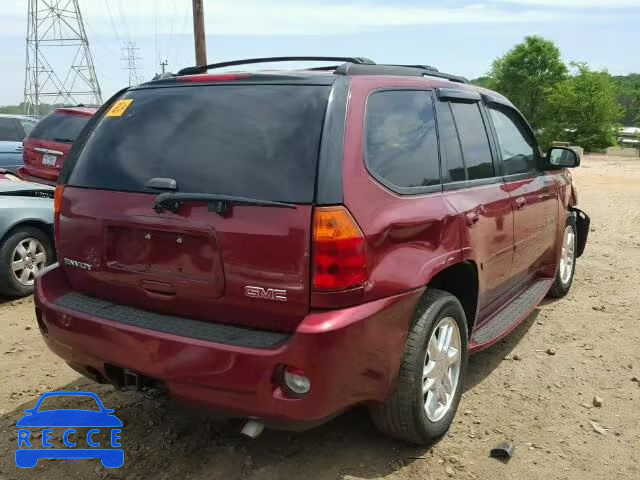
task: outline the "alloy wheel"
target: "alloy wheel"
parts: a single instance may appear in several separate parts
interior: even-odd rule
[[[459,328],[455,320],[450,317],[445,317],[439,321],[431,336],[428,343],[423,372],[422,388],[425,414],[430,421],[437,422],[445,416],[451,407],[459,381],[461,365],[461,337]]]
[[[572,277],[574,265],[575,251],[575,233],[572,226],[570,224],[565,228],[560,261],[560,280],[563,285],[567,285]]]
[[[11,257],[11,271],[16,281],[23,286],[33,286],[36,274],[41,270],[47,266],[47,257],[44,245],[37,239],[30,237],[20,241],[15,248]]]

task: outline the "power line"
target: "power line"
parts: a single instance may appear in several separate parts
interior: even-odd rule
[[[184,6],[183,11],[184,9],[184,15],[182,23],[181,32],[180,36],[183,37],[188,34],[188,23],[191,4],[190,0],[184,0],[184,2],[188,4]],[[184,46],[184,42],[180,41],[178,45],[176,56],[177,58],[174,64],[181,65],[185,62],[182,62]]]
[[[170,16],[171,20],[168,39],[168,43],[167,52],[164,52],[166,56],[170,56],[173,49],[174,43],[173,39],[175,23],[175,20],[177,16],[175,11],[176,5],[175,1],[170,3],[172,7]]]
[[[122,4],[120,0],[116,0],[116,4],[118,9],[120,18],[125,30],[127,41],[131,41],[131,37],[128,25]]]
[[[113,18],[112,12],[110,7],[109,4],[108,0],[104,0],[106,5],[112,28],[119,42],[123,41],[119,33]]]
[[[154,63],[159,62],[159,58],[158,39],[157,16],[157,0],[154,0],[154,19],[155,41],[155,52]]]

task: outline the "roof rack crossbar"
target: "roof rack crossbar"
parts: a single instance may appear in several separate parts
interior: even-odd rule
[[[271,57],[244,59],[217,63],[200,66],[196,66],[184,68],[179,71],[177,75],[190,75],[206,73],[208,70],[235,66],[264,63],[297,61],[340,62],[362,65],[372,65],[376,64],[371,59],[360,57],[304,56],[285,56],[281,57]]]

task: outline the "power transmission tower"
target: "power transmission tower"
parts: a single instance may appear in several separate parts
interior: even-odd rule
[[[138,74],[138,69],[137,62],[142,59],[136,55],[139,50],[136,46],[136,43],[130,41],[124,43],[122,47],[122,55],[121,59],[126,63],[123,69],[128,71],[129,81],[129,86],[137,85],[142,81]]]
[[[38,114],[41,103],[75,105],[81,103],[98,105],[102,103],[101,91],[96,74],[83,21],[77,0],[28,0],[28,19],[26,45],[26,61],[24,95],[25,112],[29,114]]]

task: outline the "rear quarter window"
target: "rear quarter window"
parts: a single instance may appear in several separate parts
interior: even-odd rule
[[[150,179],[160,177],[176,179],[179,192],[231,195],[284,202],[311,203],[314,199],[317,162],[324,116],[331,87],[303,85],[192,85],[186,86],[158,87],[130,90],[121,99],[126,107],[116,116],[106,115],[101,119],[80,153],[68,183],[73,186],[122,191],[159,193],[145,185]]]
[[[433,101],[430,91],[390,90],[373,93],[367,100],[366,115],[366,162],[369,169],[391,187],[410,188],[426,187],[440,184],[440,172],[438,148]]]

